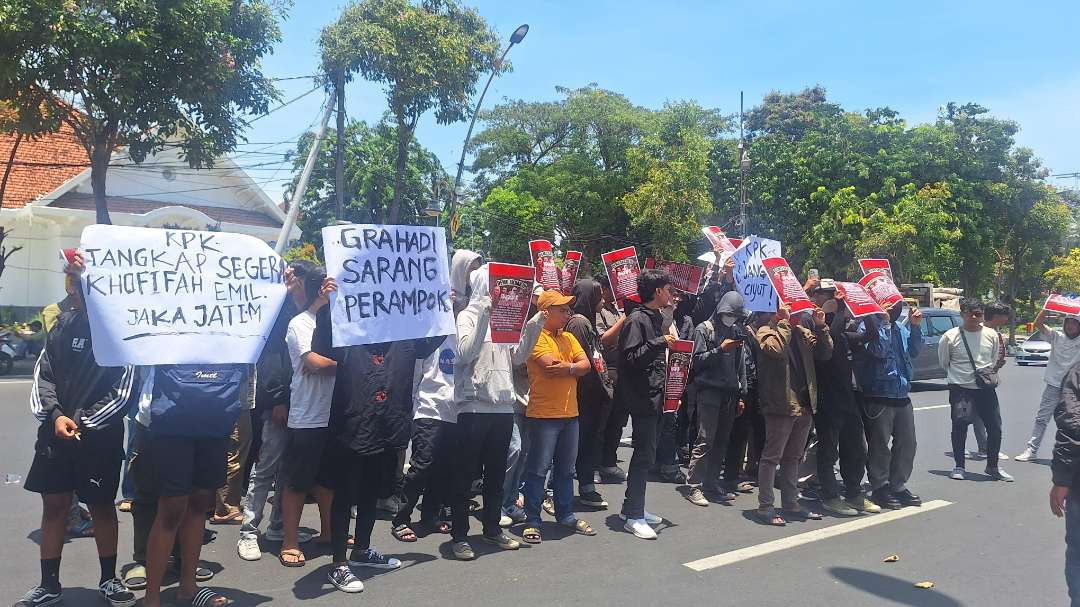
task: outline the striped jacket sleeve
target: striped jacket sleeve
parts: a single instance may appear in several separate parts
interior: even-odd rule
[[[81,411],[76,412],[76,420],[79,425],[88,429],[94,429],[109,425],[114,419],[123,417],[138,396],[137,370],[133,365],[123,366],[123,371],[108,392],[97,401]]]
[[[53,421],[63,414],[58,400],[50,356],[53,352],[54,341],[50,339],[40,355],[34,369],[34,373],[30,396],[31,411],[40,422]]]

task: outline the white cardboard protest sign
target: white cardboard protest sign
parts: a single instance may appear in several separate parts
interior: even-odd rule
[[[102,366],[217,363],[256,363],[286,295],[283,279],[284,263],[264,241],[243,234],[103,225],[90,225],[83,230],[80,246],[86,265],[81,281],[91,327],[94,356]]]
[[[734,277],[737,289],[744,297],[746,309],[752,312],[775,312],[778,307],[778,297],[762,261],[768,257],[782,257],[782,247],[779,241],[759,237],[755,235],[745,238],[732,256],[735,260]]]
[[[449,266],[444,229],[420,226],[355,224],[324,227],[322,233],[328,276],[337,279],[338,291],[330,297],[333,347],[361,345],[454,334],[456,329],[450,298]]]

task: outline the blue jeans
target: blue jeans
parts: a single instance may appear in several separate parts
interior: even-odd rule
[[[1067,498],[1066,503],[1066,543],[1065,576],[1072,607],[1080,607],[1080,495],[1073,495],[1074,491],[1080,490],[1079,488],[1074,487]]]
[[[530,418],[525,421],[530,443],[523,475],[526,521],[529,526],[539,527],[541,504],[545,494],[545,482],[549,469],[557,522],[572,523],[575,519],[572,509],[573,497],[573,484],[579,437],[578,418],[549,419]]]
[[[503,513],[509,513],[517,510],[516,502],[521,489],[523,472],[525,465],[526,456],[529,450],[529,438],[526,428],[526,420],[524,412],[514,411],[514,421],[510,445],[507,458],[507,470],[504,487]]]

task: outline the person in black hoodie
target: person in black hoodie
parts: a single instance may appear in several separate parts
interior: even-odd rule
[[[723,295],[711,318],[697,325],[693,333],[694,343],[693,366],[698,418],[698,431],[689,467],[687,500],[699,506],[707,506],[710,497],[719,501],[730,501],[736,496],[719,485],[719,476],[727,454],[727,446],[734,418],[745,408],[746,386],[746,367],[742,349],[748,336],[742,322],[744,318],[744,300],[738,292],[730,291]]]
[[[62,602],[59,572],[67,514],[74,492],[89,508],[95,524],[95,535],[101,571],[99,591],[113,607],[127,607],[135,604],[136,598],[116,576],[118,521],[113,501],[119,487],[121,467],[125,457],[124,440],[124,416],[137,397],[137,370],[133,367],[103,367],[98,365],[93,353],[89,320],[84,309],[79,280],[67,280],[67,290],[74,306],[61,314],[49,333],[46,346],[37,362],[31,394],[31,410],[40,423],[33,462],[24,485],[27,490],[41,494],[43,505],[40,549],[41,581],[14,605],[20,607],[40,607]]]
[[[413,379],[417,360],[423,360],[437,350],[444,336],[338,348],[330,348],[330,313],[325,306],[318,316],[313,351],[337,360],[337,371],[329,421],[330,435],[325,462],[330,463],[325,475],[334,481],[334,496],[331,508],[331,541],[333,561],[328,577],[334,586],[345,592],[361,592],[364,584],[350,571],[350,566],[384,569],[395,569],[401,566],[400,560],[378,553],[369,543],[376,516],[376,501],[388,497],[395,491],[399,451],[407,448],[411,437],[413,409]],[[346,559],[352,506],[357,508],[353,550]],[[329,277],[323,287],[326,293],[336,289],[336,282]]]
[[[1054,415],[1057,427],[1056,439],[1051,467],[1052,473],[1052,486],[1050,492],[1050,510],[1056,517],[1065,517],[1066,543],[1065,569],[1067,585],[1072,607],[1080,607],[1080,497],[1072,491],[1080,489],[1080,362],[1068,370],[1063,381],[1061,401],[1057,405]]]
[[[584,278],[575,283],[571,295],[576,298],[571,308],[574,314],[567,323],[566,330],[575,336],[592,363],[592,370],[578,380],[579,439],[576,469],[579,486],[578,500],[583,504],[595,508],[606,509],[609,505],[596,490],[594,479],[598,466],[608,418],[611,412],[614,385],[607,373],[600,336],[595,325],[597,315],[604,304],[600,283],[590,278]]]
[[[642,304],[629,313],[619,337],[619,372],[614,397],[625,402],[633,422],[633,453],[629,467],[625,497],[620,516],[626,521],[624,529],[643,539],[656,539],[656,532],[649,526],[661,522],[662,518],[647,512],[644,507],[648,473],[656,458],[657,434],[663,405],[666,374],[666,351],[676,338],[663,332],[664,319],[660,309],[669,305],[673,297],[670,274],[657,270],[643,270],[637,280],[638,291]]]

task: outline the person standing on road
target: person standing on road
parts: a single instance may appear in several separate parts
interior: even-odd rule
[[[550,471],[556,522],[579,534],[593,536],[596,532],[583,520],[577,519],[572,511],[574,467],[578,454],[579,431],[578,408],[579,379],[593,371],[591,362],[574,335],[563,329],[571,316],[571,307],[576,298],[563,295],[558,291],[548,290],[541,294],[537,303],[539,310],[548,313],[543,329],[528,360],[530,391],[526,425],[530,446],[527,454],[524,475],[524,488],[526,523],[522,536],[527,543],[536,544],[541,543],[540,520],[541,503],[545,494],[545,482]]]
[[[868,432],[868,475],[871,488],[871,500],[880,507],[894,509],[922,504],[921,498],[907,488],[917,448],[913,408],[909,395],[913,369],[911,360],[917,357],[923,346],[922,331],[922,312],[917,308],[911,308],[908,328],[899,322],[904,303],[898,301],[883,317],[869,316],[863,319],[861,344],[852,351],[857,388],[861,393],[864,419]]]
[[[1044,375],[1045,384],[1040,404],[1036,415],[1033,429],[1024,451],[1016,457],[1016,461],[1026,462],[1035,461],[1049,421],[1062,397],[1062,385],[1066,372],[1080,360],[1080,320],[1074,317],[1069,317],[1064,320],[1062,332],[1047,326],[1045,320],[1045,311],[1040,311],[1034,322],[1040,334],[1052,347],[1050,357]]]
[[[1061,391],[1062,397],[1056,408],[1054,415],[1057,426],[1056,440],[1051,467],[1053,484],[1050,493],[1050,510],[1058,518],[1064,516],[1066,520],[1066,554],[1065,575],[1072,607],[1080,607],[1080,499],[1072,494],[1072,489],[1080,486],[1080,362],[1070,367],[1064,378]]]
[[[33,461],[24,485],[26,489],[41,495],[42,509],[40,552],[41,580],[14,607],[41,607],[60,603],[63,599],[59,575],[67,514],[74,495],[87,504],[93,517],[100,569],[99,592],[113,607],[130,607],[137,599],[116,576],[118,522],[114,503],[124,456],[124,418],[138,392],[135,367],[100,367],[94,358],[89,320],[82,303],[80,282],[69,278],[67,285],[73,307],[59,316],[48,335],[46,345],[35,367],[30,399],[32,412],[40,423]]]
[[[984,325],[998,332],[999,349],[997,362],[994,368],[995,372],[1004,367],[1007,361],[1007,348],[1002,332],[1011,322],[1012,312],[1009,306],[999,301],[992,301],[985,304]],[[986,448],[987,444],[987,434],[986,429],[980,418],[976,415],[972,424],[972,432],[976,440],[977,449],[976,453],[968,453],[968,458],[985,460],[987,456]],[[1003,452],[998,453],[999,462],[1009,460],[1008,455]]]
[[[596,316],[596,328],[601,339],[604,362],[608,372],[612,386],[617,385],[618,381],[619,349],[618,351],[619,336],[627,317],[618,309],[607,275],[599,277],[604,304]],[[601,481],[607,483],[621,483],[626,481],[626,472],[618,466],[617,451],[622,438],[623,431],[629,419],[629,412],[624,401],[613,398],[607,422],[605,426],[600,456],[600,465],[598,470]]]
[[[642,539],[656,539],[656,532],[650,525],[659,524],[663,518],[645,511],[645,497],[649,472],[656,459],[656,450],[662,412],[666,374],[666,353],[677,338],[663,331],[664,318],[661,310],[671,304],[672,298],[671,276],[665,272],[647,269],[638,276],[637,286],[642,305],[635,307],[626,320],[619,337],[619,369],[614,398],[625,403],[633,421],[633,452],[627,476],[625,497],[620,516],[625,521],[624,529]]]
[[[688,483],[685,498],[697,506],[708,506],[710,498],[719,501],[731,501],[737,496],[720,484],[721,470],[727,457],[727,449],[734,419],[744,411],[747,391],[747,373],[743,349],[749,337],[744,324],[744,299],[738,292],[730,291],[723,295],[711,317],[697,325],[693,332],[693,381],[695,385],[698,427],[689,465]]]
[[[782,510],[787,516],[816,520],[822,518],[819,513],[807,510],[800,505],[797,485],[799,464],[805,451],[818,399],[818,383],[814,360],[825,360],[832,355],[833,343],[823,310],[815,309],[812,313],[812,331],[790,320],[788,306],[781,305],[774,322],[761,323],[753,334],[760,352],[757,370],[760,381],[759,396],[761,410],[765,417],[766,433],[765,444],[759,464],[757,517],[764,525],[785,526],[786,517],[775,510],[774,504],[778,465]]]
[[[952,417],[952,443],[955,466],[949,477],[955,480],[964,480],[966,476],[965,463],[967,429],[975,415],[981,418],[987,430],[987,459],[986,474],[995,480],[1012,482],[1013,478],[999,467],[998,459],[1002,437],[1000,408],[996,391],[997,381],[996,368],[1000,346],[997,331],[983,325],[984,309],[982,302],[974,298],[965,298],[960,303],[963,325],[949,330],[942,336],[938,346],[938,359],[947,376]]]

